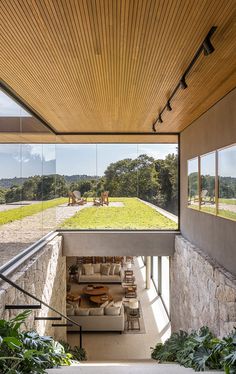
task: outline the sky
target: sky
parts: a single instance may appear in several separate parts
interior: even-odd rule
[[[146,154],[157,159],[163,159],[168,153],[176,153],[177,144],[97,144],[62,144],[58,145],[50,144],[28,144],[24,145],[16,144],[0,144],[0,178],[28,177],[35,175],[50,174],[55,172],[62,175],[79,175],[102,176],[108,165],[113,162],[126,158],[134,159],[141,154]]]
[[[0,92],[0,115],[1,117],[8,116],[13,117],[32,116],[27,112],[23,109],[23,108],[7,95],[1,91]]]

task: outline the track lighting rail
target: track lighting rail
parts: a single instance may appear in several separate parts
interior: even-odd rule
[[[185,71],[181,77],[178,83],[169,97],[166,104],[160,112],[157,118],[153,123],[152,125],[152,129],[155,133],[156,131],[156,126],[158,122],[163,123],[162,115],[165,110],[171,111],[172,110],[171,101],[174,97],[176,93],[179,89],[186,89],[188,86],[186,82],[186,78],[187,76],[190,72],[197,60],[201,54],[203,52],[206,57],[215,51],[210,39],[215,32],[217,28],[216,26],[212,26],[210,30],[206,36],[204,40],[196,52],[193,58]]]

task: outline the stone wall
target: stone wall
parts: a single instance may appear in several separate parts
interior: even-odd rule
[[[171,315],[172,331],[196,329],[206,325],[218,336],[222,336],[227,334],[232,331],[234,326],[236,326],[236,280],[234,276],[222,268],[199,249],[194,246],[188,241],[181,236],[177,236],[175,243],[175,253],[171,260]]]
[[[62,256],[62,238],[57,236],[33,257],[26,261],[26,263],[11,276],[12,280],[21,287],[64,314],[66,314],[66,258]],[[8,284],[4,283],[0,283],[0,318],[9,319],[22,311],[18,310],[5,310],[5,304],[34,304],[38,303]],[[34,310],[28,318],[24,329],[35,329],[42,335],[48,335],[52,336],[57,340],[61,339],[66,340],[66,329],[63,327],[56,328],[52,327],[52,321],[34,321],[34,316],[58,316],[43,305],[40,310]]]

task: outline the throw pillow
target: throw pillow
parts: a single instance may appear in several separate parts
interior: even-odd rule
[[[116,266],[115,264],[111,264],[110,269],[110,275],[114,275],[115,270]]]
[[[113,305],[115,307],[117,307],[121,308],[123,302],[122,301],[121,299],[120,301],[114,302]]]
[[[76,308],[75,311],[75,315],[78,316],[88,316],[90,311],[90,309],[88,308]]]
[[[94,273],[100,273],[101,268],[101,264],[99,263],[97,264],[95,264],[93,265],[94,269]]]
[[[121,265],[120,264],[116,264],[114,274],[116,275],[120,275],[121,267]]]
[[[101,274],[103,275],[107,275],[108,277],[110,270],[110,265],[101,264]]]
[[[116,315],[120,315],[120,311],[121,309],[120,307],[110,306],[112,307],[107,308],[109,307],[105,308],[105,315],[110,315],[114,316]]]
[[[114,301],[112,301],[109,303],[108,304],[106,307],[107,308],[111,307],[114,303]]]
[[[89,276],[94,274],[94,267],[92,266],[87,266],[89,267],[85,267],[85,275]]]
[[[106,301],[99,307],[103,308],[107,307],[109,303],[108,299],[107,301]]]
[[[76,315],[75,314],[75,313],[73,305],[68,305],[70,306],[66,306],[66,312],[68,316]]]
[[[82,274],[85,274],[85,269],[92,266],[91,262],[90,264],[83,264],[82,269]]]
[[[92,316],[99,316],[104,315],[104,308],[99,307],[97,308],[91,308],[89,312],[89,315]]]

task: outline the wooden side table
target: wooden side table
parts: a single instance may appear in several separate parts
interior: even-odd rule
[[[140,330],[140,314],[139,309],[135,310],[135,311],[128,308],[127,313],[127,330]],[[134,326],[136,325],[137,327]]]

